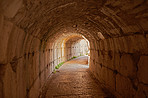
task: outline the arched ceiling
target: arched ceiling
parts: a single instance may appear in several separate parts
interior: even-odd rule
[[[26,32],[32,34],[32,35],[37,37],[42,40],[48,40],[56,37],[61,34],[70,32],[73,33],[78,33],[84,35],[88,40],[93,39],[100,40],[98,32],[101,32],[104,37],[106,38],[119,36],[123,36],[125,32],[124,29],[125,28],[130,25],[133,25],[137,27],[139,31],[145,31],[148,29],[144,27],[140,23],[142,19],[147,20],[148,20],[147,14],[142,13],[144,12],[148,12],[148,4],[147,0],[117,0],[119,1],[113,0],[22,0],[24,1],[18,0],[13,0],[11,6],[2,6],[2,10],[5,16],[15,24]],[[8,13],[8,11],[14,9],[14,14]],[[7,4],[7,0],[3,0],[2,5]],[[3,9],[7,8],[5,11]],[[16,6],[14,5],[17,4]]]

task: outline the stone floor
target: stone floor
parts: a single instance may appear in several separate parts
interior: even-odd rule
[[[101,89],[98,84],[98,82],[94,79],[92,77],[89,73],[88,70],[87,60],[87,56],[83,56],[69,61],[63,64],[57,72],[52,74],[48,80],[46,86],[45,86],[43,91],[40,97],[41,98],[109,98]]]

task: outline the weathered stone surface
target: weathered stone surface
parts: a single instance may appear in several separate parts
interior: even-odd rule
[[[129,98],[133,98],[135,94],[135,89],[134,91],[133,86],[130,80],[129,79],[122,76],[118,74],[116,76],[116,91],[122,95],[122,97],[128,96]]]
[[[12,69],[10,64],[7,64],[6,66],[6,70],[4,79],[3,83],[4,81],[3,87],[5,88],[4,91],[4,98],[9,98],[11,95],[12,98],[16,98],[17,97],[16,93],[17,94],[16,90],[17,92],[17,83],[16,85],[17,82],[16,81],[17,77],[16,79],[16,74]]]
[[[119,68],[120,64],[121,57],[119,53],[116,53],[114,56],[114,64],[116,69]]]
[[[2,15],[0,15],[0,33],[2,31],[4,23],[4,16]]]
[[[148,30],[147,24],[148,25],[147,19],[142,19],[140,22],[140,24],[145,31]]]
[[[121,57],[121,58],[119,66],[116,66],[118,72],[125,76],[130,77],[135,77],[136,75],[136,65],[135,67],[134,62],[131,55],[129,54],[123,54]]]
[[[146,34],[146,39],[148,44],[148,34]]]
[[[147,20],[148,14],[147,12],[148,6],[147,7],[148,1],[146,0],[78,0],[12,0],[1,0],[0,5],[0,66],[6,64],[6,69],[4,68],[0,69],[3,74],[1,78],[4,83],[4,87],[0,85],[0,91],[3,91],[3,95],[6,95],[7,97],[12,96],[12,98],[23,98],[24,96],[33,98],[38,95],[39,90],[43,85],[49,74],[53,72],[56,65],[62,62],[66,61],[70,59],[74,56],[78,56],[83,53],[84,54],[90,49],[90,70],[97,78],[100,82],[105,84],[112,92],[116,92],[115,88],[114,83],[122,88],[128,84],[128,88],[122,90],[118,88],[120,94],[124,95],[124,97],[132,97],[126,92],[131,88],[129,80],[132,82],[133,88],[137,90],[138,86],[137,88],[138,83],[142,83],[147,85],[148,81],[146,77],[147,71],[146,72],[148,62],[146,61],[148,52],[148,38],[147,34],[148,28],[148,24]],[[91,43],[89,49],[87,48],[85,52],[79,49],[83,49],[86,47],[80,46],[79,41],[85,38]],[[144,92],[145,96],[148,91],[142,89],[145,85],[138,90],[138,92]],[[118,83],[114,82],[117,73],[124,77],[117,76]],[[120,79],[128,82],[120,84],[119,85]],[[138,57],[141,56],[140,60],[137,67]],[[25,82],[21,82],[24,80],[21,78],[25,78]],[[139,81],[135,84],[135,81]],[[78,97],[84,97],[83,95]],[[87,97],[92,97],[90,96],[84,96]],[[136,73],[138,70],[138,74]]]
[[[3,97],[4,97],[3,94],[3,84],[1,80],[0,83],[0,96]]]
[[[138,77],[139,81],[140,81],[144,83],[148,84],[148,76],[147,78],[148,70],[147,72],[148,66],[147,67],[148,63],[148,56],[141,56],[138,64]]]
[[[126,34],[127,32],[127,34],[131,33],[131,34],[135,32],[141,32],[141,29],[137,27],[139,26],[134,25],[133,25],[126,27],[122,27],[123,32]]]
[[[147,53],[148,46],[146,40],[146,38],[142,35],[133,35],[135,36],[130,36],[126,38],[128,43],[129,51],[131,53],[136,52]]]
[[[113,38],[114,45],[115,49],[114,47],[115,50],[113,51],[118,52],[121,50],[120,47],[119,39],[117,38]]]
[[[11,18],[16,14],[18,10],[22,5],[20,4],[22,4],[22,0],[12,0],[14,1],[8,0],[4,0],[6,1],[1,1],[1,5],[0,3],[1,9],[0,10],[2,11],[5,16]]]
[[[144,84],[139,84],[138,86],[138,90],[135,95],[134,98],[144,98],[148,96],[148,86],[142,85]]]
[[[125,38],[126,37],[120,37],[119,39],[120,51],[123,52],[128,53],[128,44]]]
[[[104,58],[103,58],[103,63],[102,63],[105,66],[114,70],[116,68],[114,67],[114,58],[112,56],[113,56],[113,53],[111,53],[109,52],[109,54],[108,55],[104,55]],[[111,54],[109,55],[109,54]]]
[[[16,43],[17,45],[15,50],[16,54],[16,57],[22,57],[24,54],[23,48],[25,48],[23,46],[26,34],[23,30],[18,28],[18,32],[19,32],[18,38]]]
[[[8,45],[10,33],[12,29],[13,25],[12,23],[8,21],[4,21],[0,35],[0,46],[1,44],[0,48],[0,52],[1,50],[0,55],[0,63],[3,64],[7,63],[7,50],[8,46],[6,45]]]
[[[10,62],[16,55],[16,54],[17,50],[16,52],[17,44],[17,40],[19,36],[20,31],[19,33],[19,28],[18,28],[15,26],[13,26],[13,27],[10,34],[11,38],[10,36],[7,44],[8,45],[7,50],[8,61]],[[18,57],[17,56],[17,58],[18,58]]]
[[[111,88],[113,90],[115,90],[115,75],[113,71],[109,69],[107,69],[107,76],[106,85],[110,86],[108,87]]]

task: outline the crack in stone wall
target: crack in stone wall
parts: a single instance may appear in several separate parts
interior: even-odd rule
[[[75,54],[68,55],[72,53],[67,53],[68,57],[67,59],[58,59],[60,55],[54,56],[56,50],[60,51],[60,47],[57,48],[53,46],[65,38],[64,34],[69,36],[74,34],[75,35],[79,34],[82,35],[88,39],[90,43],[90,70],[100,82],[104,88],[105,87],[118,97],[132,97],[136,98],[141,97],[145,98],[148,94],[148,80],[147,76],[148,43],[148,17],[147,13],[148,7],[148,0],[128,0],[130,1],[119,0],[118,1],[112,0],[62,0],[63,1],[56,0],[1,0],[0,5],[0,65],[0,96],[8,98],[9,96],[21,98],[30,97],[36,97],[40,91],[44,83],[48,76],[53,70],[55,65],[62,61],[65,61],[73,56]],[[97,34],[101,33],[101,35]]]
[[[147,39],[144,35],[137,34],[139,35],[131,35],[123,37],[116,38],[116,40],[114,40],[114,38],[106,39],[99,42],[99,47],[96,48],[98,49],[91,49],[90,52],[91,50],[90,63],[91,61],[90,69],[93,74],[94,72],[95,77],[102,83],[102,86],[106,88],[115,95],[119,97],[125,97],[138,98],[142,96],[147,96],[147,93],[143,93],[148,91],[147,90],[148,86],[144,85],[143,82],[145,81],[146,84],[148,84],[147,79],[147,71],[143,71],[145,70],[141,68],[143,68],[147,69],[146,64],[147,66],[148,53],[147,49],[148,49],[146,38]],[[122,42],[125,38],[127,42],[127,44]],[[114,44],[110,41],[108,41],[106,40],[110,40],[113,39]],[[114,49],[113,46],[111,49],[111,45],[114,45]],[[125,45],[130,45],[128,46],[127,46],[127,50]],[[112,59],[110,56],[112,53]],[[132,41],[127,39],[132,39]],[[116,43],[117,41],[118,43],[118,44]],[[98,55],[94,55],[96,54],[98,54]]]

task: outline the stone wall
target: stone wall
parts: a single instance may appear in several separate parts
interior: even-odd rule
[[[88,53],[89,48],[88,44],[87,46],[88,42],[81,38],[82,39],[74,38],[76,39],[71,39],[67,41],[66,46],[66,50],[65,48],[66,51],[65,52],[67,56],[67,59],[65,60],[68,60],[72,58],[74,56],[78,57],[79,56],[86,55],[87,51]],[[82,40],[84,40],[84,43],[81,43]]]
[[[6,19],[1,14],[0,23],[0,46],[1,44],[0,51],[1,49],[0,56],[0,96],[4,98],[15,98],[37,98],[42,87],[51,73],[52,73],[55,68],[55,66],[61,62],[65,61],[69,59],[75,55],[70,51],[67,53],[72,54],[69,58],[65,59],[61,56],[62,52],[61,53],[62,49],[66,49],[69,47],[63,47],[61,48],[59,43],[57,47],[53,47],[54,43],[48,43],[28,33],[23,30],[10,21]],[[75,46],[71,41],[70,48],[71,51],[72,45]],[[77,43],[74,39],[73,43]],[[78,51],[75,53],[77,54],[80,52]],[[76,47],[79,48],[81,47]]]
[[[41,72],[39,66],[41,66],[39,62],[40,59],[39,56],[41,53],[42,55],[41,51],[39,51],[40,40],[37,38],[25,32],[10,21],[6,19],[5,18],[5,17],[1,15],[1,25],[0,33],[0,46],[1,44],[0,51],[1,49],[0,56],[0,66],[2,67],[0,70],[1,74],[0,76],[2,93],[1,93],[3,98],[10,98],[8,97],[12,96],[12,98],[20,98],[18,97],[24,98],[27,96],[29,96],[29,92],[33,89],[36,89],[35,94],[36,95],[37,94],[40,87],[39,78],[39,74],[41,74]]]
[[[148,80],[147,76],[148,42],[148,1],[146,0],[60,0],[62,1],[56,0],[0,0],[0,95],[3,98],[9,98],[11,95],[11,98],[26,98],[24,97],[36,98],[40,90],[48,76],[53,70],[56,64],[62,61],[65,61],[73,56],[70,52],[71,48],[67,51],[64,59],[62,59],[60,50],[67,49],[64,47],[57,47],[54,45],[63,40],[60,40],[56,43],[56,39],[57,40],[65,36],[65,34],[79,34],[85,36],[89,40],[91,52],[90,57],[90,70],[102,84],[105,87],[115,95],[121,97],[144,97],[148,96]],[[66,55],[67,55],[71,55],[67,58]]]
[[[96,42],[95,47],[91,48],[90,55],[91,53],[90,60],[90,69],[91,71],[99,81],[102,85],[102,86],[106,88],[115,95],[117,96],[117,98],[121,97],[138,98],[146,98],[147,95],[148,97],[148,76],[147,78],[148,71],[147,73],[148,65],[147,67],[148,61],[148,39],[147,35],[145,36],[142,34],[136,34],[132,35],[115,38],[110,38],[100,41]]]

